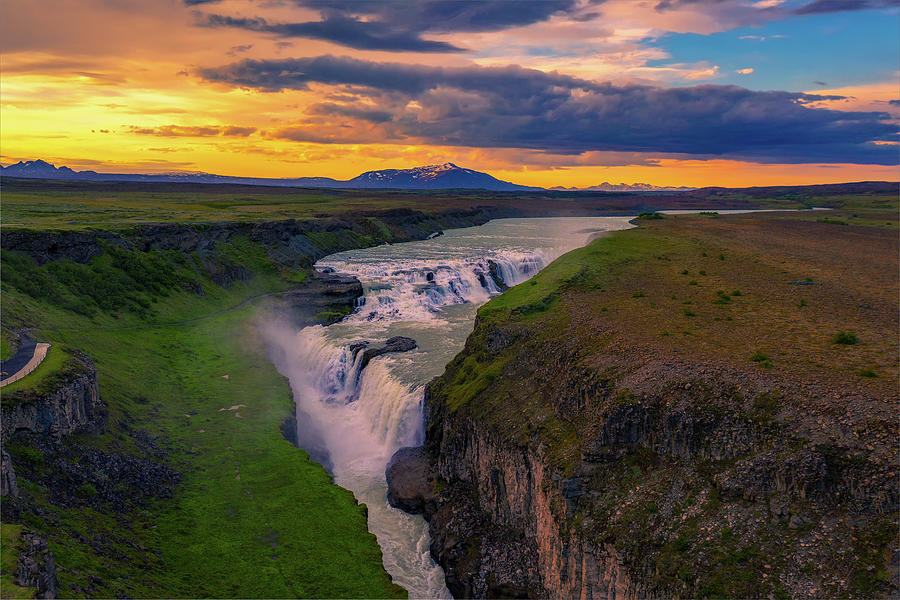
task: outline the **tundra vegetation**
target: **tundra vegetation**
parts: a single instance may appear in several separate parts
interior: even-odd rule
[[[444,479],[439,494],[452,514],[461,506],[457,489],[495,519],[477,534],[494,541],[491,527],[528,529],[528,523],[498,521],[498,514],[519,514],[492,496],[507,474],[520,482],[527,464],[510,466],[497,457],[527,453],[542,462],[544,478],[536,493],[547,494],[564,548],[613,548],[635,589],[662,597],[885,597],[896,593],[897,512],[898,306],[898,239],[879,203],[854,226],[823,222],[806,214],[679,216],[639,221],[640,228],[610,234],[563,256],[532,279],[483,305],[466,347],[431,386],[427,444]],[[478,541],[468,552],[466,565],[502,564],[503,548]],[[490,457],[481,445],[470,458],[459,446],[461,440],[502,440]],[[558,558],[544,531],[533,541],[544,562]],[[487,581],[491,585],[531,586],[514,579]],[[451,572],[457,566],[452,549],[442,556]],[[813,275],[815,285],[791,285]],[[697,272],[704,279],[686,281],[685,275]],[[439,511],[436,521],[454,522]],[[567,561],[582,564],[574,553]]]
[[[404,591],[385,574],[376,540],[366,530],[366,512],[348,492],[334,485],[328,473],[282,437],[278,428],[293,410],[290,388],[267,359],[256,330],[255,309],[279,293],[310,285],[312,259],[339,250],[416,237],[463,221],[440,221],[441,211],[495,206],[493,214],[597,214],[666,206],[666,198],[625,195],[363,192],[208,186],[80,184],[4,180],[4,238],[47,234],[48,243],[74,231],[98,238],[101,251],[92,257],[42,256],[43,251],[2,250],[0,349],[4,357],[15,351],[21,331],[54,345],[44,363],[33,373],[0,391],[4,408],[39,398],[61,383],[81,352],[94,359],[101,397],[109,412],[103,433],[78,433],[61,440],[25,435],[2,440],[17,473],[19,497],[3,499],[2,581],[5,597],[34,594],[9,584],[23,527],[44,537],[55,555],[61,596],[201,597],[403,597]],[[897,378],[887,324],[895,269],[872,275],[861,243],[840,266],[821,266],[804,254],[781,263],[753,244],[770,231],[776,245],[786,228],[829,227],[862,240],[896,234],[896,208],[889,196],[831,192],[824,196],[794,192],[762,197],[724,190],[670,203],[675,207],[846,206],[860,217],[834,213],[850,225],[818,224],[812,214],[770,220],[674,217],[643,222],[640,232],[609,237],[565,257],[528,284],[513,289],[481,309],[474,340],[487,324],[518,323],[549,343],[554,331],[572,331],[584,355],[612,342],[614,329],[635,318],[619,335],[633,343],[655,344],[656,351],[747,361],[747,340],[775,357],[773,373],[813,372],[882,393]],[[255,223],[303,217],[316,224],[303,235],[308,261],[292,262],[244,234],[218,239],[202,250],[140,248],[136,242],[154,234],[148,223],[184,223],[201,238],[224,222]],[[442,384],[454,409],[478,405],[487,412],[510,385],[511,354],[456,358]],[[517,407],[534,418],[509,420],[513,437],[536,431],[547,437],[563,468],[574,450],[577,432],[536,400]],[[859,542],[875,569],[862,571],[861,584],[880,591],[882,537],[875,533]],[[435,218],[412,230],[378,215],[385,209],[421,210]],[[800,289],[779,284],[811,274],[830,284],[802,289],[811,306],[798,308]],[[690,555],[697,541],[685,529],[684,540],[665,551],[673,556]],[[350,305],[308,314],[310,321],[340,319]],[[850,346],[831,343],[830,335],[843,330],[854,331],[860,343]],[[764,403],[750,412],[779,420],[785,408]],[[710,274],[694,287],[677,275],[683,270]],[[679,571],[699,566],[679,561],[674,576],[667,565],[659,576],[684,580]],[[111,481],[109,465],[119,465],[131,476]],[[714,290],[741,289],[722,305]],[[603,315],[578,327],[576,314]],[[587,330],[599,323],[605,335],[585,337]],[[681,313],[683,301],[692,302],[695,318]],[[742,569],[752,557],[725,563]],[[128,244],[111,243],[106,233],[122,237]]]

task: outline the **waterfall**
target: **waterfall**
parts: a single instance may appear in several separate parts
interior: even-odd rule
[[[379,540],[386,570],[415,597],[450,598],[441,570],[430,557],[428,527],[421,517],[408,515],[387,505],[384,472],[391,455],[400,447],[420,445],[424,439],[423,388],[462,348],[474,322],[476,307],[508,288],[523,282],[564,252],[585,243],[595,232],[629,227],[626,218],[575,218],[567,219],[506,219],[463,230],[451,230],[431,240],[337,253],[317,262],[316,268],[357,276],[366,292],[351,315],[330,327],[314,326],[297,331],[273,322],[263,328],[274,365],[290,380],[296,402],[299,445],[333,474],[337,484],[351,490],[369,509],[369,529]],[[419,348],[408,353],[376,356],[364,368],[359,341],[379,343],[394,335],[413,337]]]
[[[434,260],[405,260],[400,263],[364,263],[338,259],[323,259],[316,267],[353,275],[368,283],[365,297],[348,320],[357,322],[388,321],[431,321],[438,317],[440,310],[447,306],[468,303],[480,304],[507,288],[518,284],[537,272],[549,261],[546,253],[539,250],[528,252],[504,250],[482,257]]]

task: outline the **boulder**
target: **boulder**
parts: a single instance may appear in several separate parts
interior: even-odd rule
[[[406,447],[398,450],[392,457],[386,470],[386,476],[388,487],[388,502],[394,507],[411,514],[425,514],[428,519],[435,511],[437,507],[437,496],[434,488],[435,478],[426,452],[423,447]]]
[[[360,368],[360,372],[364,369],[373,358],[389,353],[393,353],[406,352],[417,348],[417,342],[411,338],[400,336],[395,336],[388,339],[382,346],[370,347],[368,343],[361,344],[357,343],[350,348],[355,353],[364,348]]]

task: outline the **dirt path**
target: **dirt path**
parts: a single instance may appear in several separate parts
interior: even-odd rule
[[[16,372],[0,381],[0,387],[15,382],[29,374],[37,368],[44,359],[51,345],[48,343],[36,343],[31,346],[32,354],[28,361],[19,369]],[[20,356],[18,352],[14,360]]]

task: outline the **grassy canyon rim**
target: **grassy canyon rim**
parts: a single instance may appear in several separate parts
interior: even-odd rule
[[[20,496],[3,500],[4,591],[20,525],[44,536],[55,556],[61,596],[272,596],[386,597],[404,594],[384,573],[379,548],[365,527],[365,509],[278,432],[292,405],[289,387],[268,362],[256,331],[260,312],[287,298],[273,295],[222,314],[249,298],[316,286],[312,263],[335,251],[421,238],[443,229],[477,224],[502,216],[648,213],[637,228],[599,239],[552,264],[535,279],[510,290],[481,308],[472,346],[487,327],[535,330],[530,343],[556,343],[540,332],[566,330],[568,350],[589,365],[617,347],[636,364],[657,365],[659,379],[689,377],[696,365],[718,372],[750,373],[752,381],[777,381],[783,395],[746,409],[761,419],[788,425],[810,440],[850,440],[850,451],[883,466],[897,451],[891,419],[896,410],[897,184],[768,190],[713,190],[684,195],[458,192],[360,192],[155,184],[141,186],[4,180],[3,313],[0,319],[4,344],[12,351],[22,329],[54,344],[46,366],[2,391],[3,407],[40,402],[71,381],[80,351],[96,366],[99,395],[109,410],[102,433],[83,430],[61,437],[37,430],[2,440],[15,468]],[[508,354],[487,362],[466,350],[449,366],[440,383],[452,410],[472,411],[487,423],[502,423],[523,441],[543,436],[558,468],[574,470],[579,432],[541,403],[493,404],[527,381]],[[854,584],[819,589],[857,595],[885,592],[885,550],[897,544],[872,534],[851,554]],[[331,322],[352,309],[352,300],[320,304],[321,291],[309,295],[296,323]],[[665,552],[664,562],[676,575],[657,583],[670,593],[684,594],[681,573],[707,567],[678,552]],[[808,208],[814,206],[835,210],[725,216],[716,213],[727,208]],[[706,209],[703,215],[652,216],[662,208]],[[769,548],[771,531],[754,530],[750,538]],[[805,568],[784,557],[778,574]],[[711,579],[686,590],[721,591]],[[856,344],[834,343],[840,332],[855,335]],[[725,592],[748,591],[725,582]]]
[[[898,541],[895,518],[897,464],[897,234],[892,228],[855,227],[832,215],[819,221],[788,213],[727,216],[705,215],[642,219],[640,228],[608,235],[558,259],[532,279],[483,305],[466,347],[427,391],[430,484],[405,499],[424,507],[450,587],[456,596],[605,594],[674,597],[882,597],[896,591]],[[488,569],[493,578],[471,575]]]

